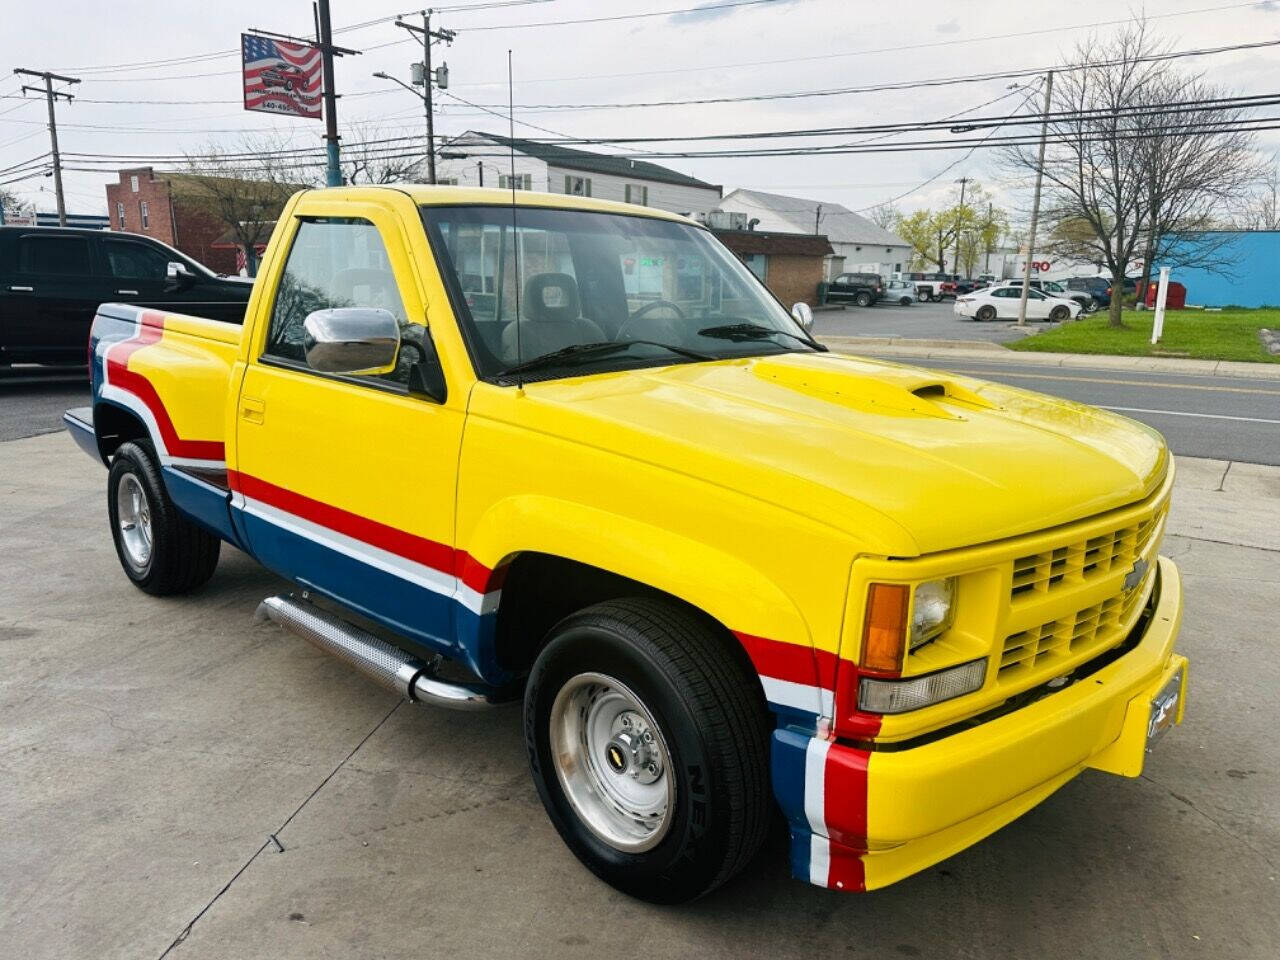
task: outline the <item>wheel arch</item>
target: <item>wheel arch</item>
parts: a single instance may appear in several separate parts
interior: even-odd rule
[[[111,459],[120,446],[127,442],[141,440],[153,443],[153,439],[147,426],[137,414],[120,405],[103,400],[94,405],[93,416],[93,424],[99,452],[104,464],[110,464]]]

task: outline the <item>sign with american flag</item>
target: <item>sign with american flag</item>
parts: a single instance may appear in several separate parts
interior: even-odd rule
[[[318,48],[307,44],[291,43],[251,34],[242,34],[244,106],[246,110],[288,114],[317,119],[322,118],[322,58]]]

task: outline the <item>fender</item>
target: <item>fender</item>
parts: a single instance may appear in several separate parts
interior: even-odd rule
[[[505,567],[516,554],[531,551],[549,554],[609,571],[670,594],[705,612],[727,627],[744,646],[759,675],[772,710],[790,714],[807,727],[819,716],[830,713],[836,655],[815,648],[812,626],[783,587],[737,557],[689,537],[627,517],[558,498],[530,495],[501,500],[482,515],[468,539],[467,554],[499,584]],[[479,594],[492,595],[496,587],[472,579]],[[481,644],[492,643],[492,631],[484,631],[478,639]],[[481,660],[492,659],[493,651],[478,651]]]

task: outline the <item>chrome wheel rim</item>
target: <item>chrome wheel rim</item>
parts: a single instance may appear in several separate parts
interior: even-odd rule
[[[116,500],[117,508],[117,522],[121,543],[131,566],[140,571],[146,568],[151,558],[153,547],[150,509],[145,492],[135,474],[125,473],[117,488]]]
[[[612,677],[597,673],[583,673],[569,679],[557,694],[550,715],[550,747],[557,778],[575,813],[596,837],[621,852],[636,853],[656,847],[668,831],[676,795],[670,755],[664,736],[646,706],[631,690]]]

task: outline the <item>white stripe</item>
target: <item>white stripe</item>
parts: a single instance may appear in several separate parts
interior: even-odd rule
[[[825,818],[825,770],[830,741],[815,737],[810,739],[806,749],[804,780],[804,808],[811,831],[822,836],[827,836],[827,828]]]
[[[823,887],[829,886],[830,851],[830,842],[828,838],[815,835],[810,836],[810,866],[809,883]]]
[[[767,700],[778,705],[803,710],[823,716],[832,716],[834,696],[832,691],[812,685],[762,675],[760,677]]]
[[[1127,412],[1174,416],[1225,420],[1230,421],[1269,424],[1280,424],[1280,420],[1239,416],[1220,415],[1191,412],[1104,405],[1097,405],[1106,409],[1119,412]]]

